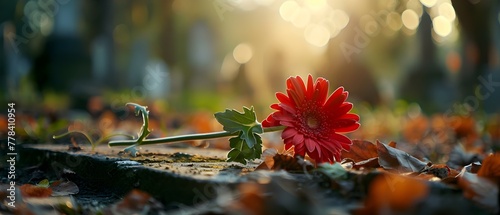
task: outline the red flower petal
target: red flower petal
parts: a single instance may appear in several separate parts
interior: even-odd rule
[[[304,143],[304,137],[301,133],[297,133],[297,134],[293,136],[292,143],[294,143],[294,145],[297,145],[302,143],[303,141]]]
[[[350,132],[355,130],[360,126],[359,121],[359,116],[355,114],[349,113],[353,105],[346,101],[349,93],[342,87],[338,88],[328,97],[329,84],[327,80],[323,78],[318,78],[314,81],[312,76],[308,75],[306,84],[300,76],[287,78],[287,87],[286,94],[280,93],[276,93],[276,97],[280,103],[271,105],[275,112],[268,116],[262,124],[265,126],[274,126],[281,125],[286,126],[281,136],[284,141],[286,151],[294,146],[295,155],[303,156],[307,155],[319,163],[324,162],[332,162],[339,161],[342,150],[349,150],[352,142],[349,138],[336,132]]]
[[[326,103],[324,105],[325,108],[329,109],[333,109],[337,108],[344,102],[348,95],[344,94],[344,88],[342,87],[338,87],[334,92],[328,99]]]
[[[289,128],[285,128],[282,133],[281,137],[284,139],[286,139],[291,138],[297,134],[297,131],[293,128],[287,127]]]
[[[315,147],[316,143],[312,140],[310,138],[306,138],[305,141],[304,141],[308,151],[311,152],[315,149]]]

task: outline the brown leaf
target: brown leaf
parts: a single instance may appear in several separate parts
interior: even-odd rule
[[[157,210],[158,211],[163,210],[163,205],[147,193],[137,189],[133,189],[132,191],[125,196],[123,200],[103,210],[103,214],[146,214],[145,212],[149,211],[149,213],[154,214],[158,214]]]
[[[79,190],[78,186],[74,183],[70,181],[64,181],[60,180],[60,181],[53,182],[50,187],[52,190],[53,191],[52,196],[64,196],[76,194],[80,191]]]
[[[465,166],[470,164],[473,163],[481,161],[481,155],[480,155],[476,153],[465,151],[465,148],[460,144],[459,144],[454,147],[453,148],[449,155],[449,159],[446,164],[451,168],[456,169],[461,169]]]
[[[393,147],[391,148],[396,148],[397,144],[395,141],[390,141],[388,144],[388,146]]]
[[[497,114],[490,118],[490,119],[486,127],[486,129],[490,136],[492,140],[496,141],[500,140],[500,115],[498,114]]]
[[[442,179],[441,182],[448,184],[458,184],[459,182],[460,177],[463,173],[460,172],[452,168],[450,168],[450,172],[448,175],[448,177]],[[474,162],[462,168],[462,172],[475,173],[477,173],[478,170],[481,166],[482,165],[478,162]]]
[[[464,168],[460,174],[459,177],[458,185],[463,189],[463,193],[466,198],[470,199],[488,209],[494,212],[499,210],[498,200],[499,186],[487,178],[481,177],[476,174],[470,173]]]
[[[50,188],[42,187],[30,184],[25,184],[20,187],[20,191],[21,191],[23,197],[37,197],[35,198],[47,197],[51,196],[52,192],[52,189]]]
[[[264,162],[261,164],[255,169],[260,170],[285,170],[291,172],[302,172],[310,170],[313,168],[313,165],[309,162],[299,157],[295,157],[285,154],[280,154],[276,153],[275,155],[271,157],[272,152],[271,154],[265,157],[264,158]]]
[[[376,145],[371,142],[363,140],[355,140],[351,141],[353,142],[349,151],[342,151],[341,159],[348,158],[350,158],[356,162],[360,162],[366,160],[376,157],[378,157],[377,149]]]
[[[412,208],[416,206],[418,202],[425,198],[429,192],[429,188],[425,181],[409,177],[389,173],[385,173],[376,177],[370,186],[367,198],[365,201],[365,208],[357,214],[399,214],[402,212],[408,212],[412,211]]]
[[[492,154],[490,155],[483,160],[483,163],[476,175],[487,178],[494,180],[492,181],[500,182],[500,152],[496,152],[498,153]]]
[[[431,174],[439,178],[443,179],[450,176],[451,170],[449,167],[444,164],[433,164],[431,167],[426,170],[426,173]]]
[[[259,170],[271,170],[274,165],[274,159],[273,157],[277,154],[278,154],[277,150],[273,148],[268,148],[270,149],[265,149],[262,154],[261,158],[265,161],[259,165],[256,169]]]
[[[401,172],[418,172],[424,169],[427,165],[427,163],[423,162],[403,151],[388,146],[378,141],[376,146],[379,158],[378,160],[380,165],[385,169],[390,169],[395,170]]]
[[[402,134],[405,139],[406,140],[412,143],[416,143],[420,142],[429,128],[429,122],[428,118],[422,115],[421,115],[416,116],[416,117],[408,119],[408,120],[403,126],[402,130]]]
[[[353,168],[356,169],[364,168],[365,169],[371,169],[380,167],[379,160],[378,162],[378,157],[374,157],[363,161],[357,162],[353,165]]]

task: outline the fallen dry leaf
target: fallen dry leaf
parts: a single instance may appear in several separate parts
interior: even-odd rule
[[[473,117],[471,116],[455,116],[450,118],[450,124],[454,131],[457,139],[463,139],[464,141],[464,146],[466,151],[476,151],[475,146],[474,148],[474,143],[477,139],[479,135],[477,130],[476,129],[476,123]]]
[[[59,180],[61,181],[56,181],[51,184],[50,187],[52,190],[53,191],[52,196],[64,196],[76,194],[80,191],[79,190],[78,186],[74,183],[70,181],[65,181]]]
[[[23,197],[33,197],[38,198],[47,197],[51,196],[52,192],[52,189],[50,188],[38,186],[30,184],[25,184],[19,187]]]
[[[393,148],[396,148],[397,144],[396,142],[392,141],[390,141],[387,145]]]
[[[364,208],[356,214],[397,214],[412,211],[412,208],[416,206],[418,202],[425,198],[429,192],[429,188],[425,181],[409,177],[388,173],[383,173],[375,178],[370,186],[367,198],[365,201],[365,208]]]
[[[391,170],[395,170],[399,172],[419,172],[423,170],[427,165],[427,163],[420,160],[414,157],[403,151],[386,145],[378,141],[376,145],[379,159],[378,160],[380,165],[385,169]]]
[[[498,182],[496,183],[500,182],[500,152],[498,152],[490,155],[484,159],[482,164],[477,174],[479,176],[491,179],[492,180]]]
[[[356,163],[376,157],[378,157],[377,149],[376,145],[371,142],[363,140],[355,140],[351,141],[353,142],[349,151],[342,151],[341,159],[342,158],[343,159],[348,158],[354,160]]]
[[[478,204],[489,210],[494,213],[497,213],[499,210],[498,200],[499,189],[498,185],[493,182],[487,178],[482,177],[472,173],[467,172],[464,168],[460,174],[459,177],[458,185],[463,189],[465,197],[472,200]]]
[[[498,114],[492,117],[491,117],[486,127],[486,129],[489,134],[491,139],[496,141],[500,140],[500,115]]]
[[[465,148],[460,144],[459,144],[454,147],[449,155],[449,160],[445,163],[451,168],[456,169],[460,169],[465,166],[475,162],[481,161],[481,157],[479,154],[465,151]]]
[[[443,164],[433,164],[432,166],[427,169],[426,170],[425,172],[429,174],[431,174],[441,179],[443,179],[450,176],[451,172],[451,170],[447,165]]]
[[[158,211],[163,211],[163,205],[147,193],[137,189],[133,189],[132,191],[125,196],[123,200],[103,210],[103,214],[158,214]]]
[[[356,169],[362,169],[360,168],[367,169],[371,169],[380,167],[379,160],[378,162],[378,157],[374,157],[363,161],[357,162],[353,165],[353,168]]]
[[[285,154],[280,154],[274,149],[266,149],[263,153],[264,162],[259,165],[256,169],[259,170],[285,170],[291,172],[302,172],[311,170],[314,166],[309,162],[299,157],[295,157]]]
[[[416,117],[408,119],[408,121],[404,124],[402,134],[403,132],[403,137],[408,141],[415,144],[421,141],[424,136],[429,129],[429,121],[426,116],[420,115],[416,116]]]

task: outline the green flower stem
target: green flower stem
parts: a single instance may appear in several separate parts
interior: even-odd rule
[[[235,133],[231,133],[226,131],[217,132],[205,133],[196,134],[182,135],[162,138],[144,139],[140,145],[146,145],[164,143],[168,143],[188,141],[199,140],[219,138],[225,137],[236,136],[239,134]],[[127,146],[136,144],[138,140],[121,140],[117,141],[111,141],[107,144],[111,147],[114,146]],[[264,128],[264,132],[272,132],[284,130],[285,126],[276,126],[272,127]]]

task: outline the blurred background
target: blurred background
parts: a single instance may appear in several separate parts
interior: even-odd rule
[[[500,2],[496,0],[206,0],[20,0],[0,2],[0,75],[2,81],[0,99],[3,103],[16,101],[20,134],[49,137],[57,130],[95,128],[104,134],[120,129],[137,131],[134,125],[118,127],[117,123],[134,116],[124,103],[133,102],[149,105],[158,136],[175,134],[178,129],[188,127],[190,132],[205,132],[219,129],[211,114],[226,108],[240,109],[244,106],[255,106],[260,120],[270,113],[269,105],[275,102],[274,93],[285,90],[285,80],[290,76],[311,74],[329,79],[332,90],[342,85],[350,92],[349,101],[355,103],[355,112],[361,115],[362,128],[353,137],[388,140],[394,139],[421,142],[423,137],[439,129],[450,128],[456,138],[460,138],[459,126],[465,126],[474,138],[498,139],[500,119],[496,113],[500,111]],[[461,116],[455,120],[446,120],[452,116]]]

